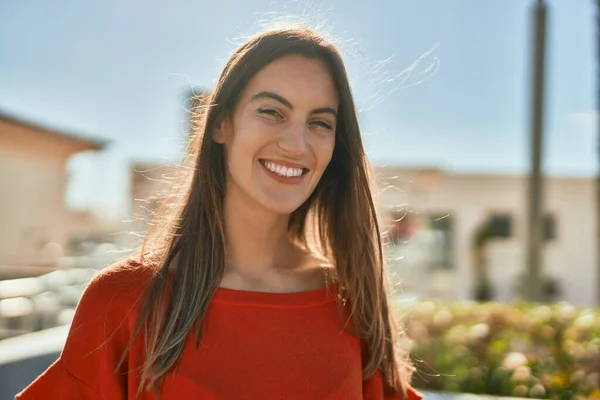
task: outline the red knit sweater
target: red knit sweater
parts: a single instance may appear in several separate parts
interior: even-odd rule
[[[380,373],[363,382],[361,370],[362,361],[360,341],[344,331],[338,315],[335,297],[330,287],[306,292],[281,294],[249,292],[219,288],[209,307],[204,324],[203,340],[196,351],[194,333],[188,336],[177,373],[166,378],[161,390],[161,399],[220,399],[380,399],[384,399]],[[134,399],[139,380],[137,369],[145,359],[143,337],[138,335],[119,374],[115,372],[116,365],[132,332],[143,288],[149,277],[148,269],[131,263],[122,263],[109,268],[96,275],[85,291],[80,301],[64,348],[59,359],[17,396],[17,400],[43,399],[72,400],[78,399],[107,400]],[[421,395],[410,387],[408,400],[422,399]],[[147,392],[138,398],[142,400],[157,399],[153,393]],[[400,394],[390,399],[403,399]]]

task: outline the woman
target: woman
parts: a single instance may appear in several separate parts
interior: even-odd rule
[[[354,103],[341,56],[331,44],[307,29],[286,29],[266,32],[248,41],[231,56],[203,113],[198,140],[190,146],[194,152],[192,174],[180,197],[183,202],[163,231],[150,233],[138,255],[104,270],[92,280],[81,299],[65,346],[59,359],[16,399],[190,399],[417,399],[421,397],[409,384],[412,369],[406,354],[394,347],[397,339],[383,281],[381,241]]]

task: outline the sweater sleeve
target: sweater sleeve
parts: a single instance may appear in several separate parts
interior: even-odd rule
[[[100,400],[104,398],[94,388],[71,373],[66,369],[61,358],[59,358],[45,371],[38,377],[27,387],[15,397],[16,400],[43,399],[57,399],[72,400],[79,399]]]
[[[417,391],[410,385],[407,389],[407,394],[406,398],[400,393],[390,396],[386,396],[383,389],[384,387],[381,374],[378,370],[371,378],[363,382],[363,399],[366,400],[423,400],[423,395]]]
[[[59,358],[52,365],[16,396],[16,400],[30,400],[43,398],[48,400],[103,399],[119,400],[127,398],[127,372],[131,367],[128,357],[117,372],[116,368],[130,337],[132,325],[132,311],[142,291],[145,274],[140,267],[135,267],[128,263],[109,267],[96,275],[87,286],[79,302],[63,349]]]

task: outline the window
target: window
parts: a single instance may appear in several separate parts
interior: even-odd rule
[[[440,269],[448,269],[453,268],[454,264],[454,218],[449,214],[432,214],[428,218],[428,227],[432,230],[434,237],[433,253],[434,258],[432,267]]]
[[[493,214],[488,221],[489,235],[494,238],[511,238],[514,234],[513,220],[510,214]],[[542,222],[542,236],[545,241],[555,240],[557,236],[556,216],[552,214],[546,214]]]
[[[499,238],[508,238],[512,237],[512,233],[513,229],[511,216],[508,214],[495,214],[490,217],[489,222],[489,227],[490,231],[492,237]]]

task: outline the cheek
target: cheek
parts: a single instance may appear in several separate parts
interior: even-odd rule
[[[246,152],[259,146],[264,142],[269,135],[264,123],[257,119],[244,116],[235,121],[235,127],[232,131],[230,139],[232,149],[237,152]]]
[[[315,151],[318,163],[323,170],[325,169],[331,160],[335,146],[335,136],[322,138],[317,146]]]
[[[228,155],[228,161],[230,165],[238,162],[247,157],[248,154],[252,152],[256,142],[256,135],[252,129],[237,129],[230,137],[226,144],[226,147]]]

